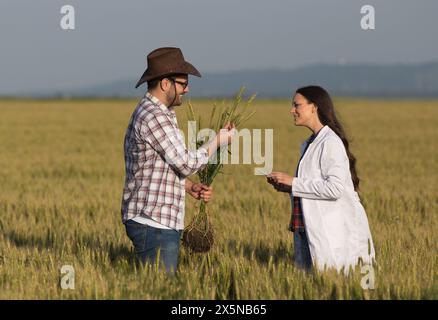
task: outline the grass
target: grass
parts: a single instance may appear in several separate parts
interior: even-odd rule
[[[124,181],[123,140],[125,129],[137,100],[46,100],[0,100],[0,299],[346,299],[438,299],[437,266],[437,176],[438,100],[382,100],[336,99],[335,103],[352,142],[352,151],[357,156],[362,198],[367,212],[375,244],[377,258],[375,290],[362,290],[360,271],[347,278],[330,272],[305,274],[293,266],[292,234],[287,231],[290,209],[289,197],[271,190],[263,177],[253,175],[254,165],[225,165],[223,174],[215,180],[213,200],[209,206],[215,230],[215,245],[208,255],[191,255],[182,248],[178,276],[168,277],[159,271],[137,266],[120,217],[120,201]],[[299,145],[309,134],[307,129],[295,127],[288,114],[290,102],[283,100],[254,100],[252,107],[258,112],[245,124],[249,128],[274,128],[274,170],[293,173],[298,159]],[[63,265],[72,265],[75,270],[75,290],[62,290],[60,286],[60,270]],[[197,115],[209,115],[214,101],[193,101]],[[186,133],[187,123],[187,105],[177,109],[179,125]],[[186,206],[186,223],[197,212],[195,200],[188,198]]]

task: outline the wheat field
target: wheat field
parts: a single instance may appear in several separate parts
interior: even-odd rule
[[[375,289],[363,290],[361,286],[362,275],[359,269],[348,277],[329,272],[304,273],[293,266],[293,235],[287,231],[290,213],[290,203],[287,195],[275,192],[261,176],[254,175],[255,164],[225,165],[224,172],[214,182],[214,200],[208,205],[216,236],[214,248],[206,255],[191,254],[181,248],[178,274],[171,278],[153,267],[138,266],[120,217],[120,204],[124,178],[123,141],[126,126],[138,100],[0,100],[0,299],[438,299],[437,264],[437,216],[438,100],[376,100],[336,98],[334,104],[351,140],[351,150],[357,156],[362,200],[367,212],[376,250]],[[299,145],[309,134],[308,129],[295,127],[289,114],[290,100],[256,100],[252,107],[258,112],[245,124],[249,129],[273,129],[274,152],[273,156],[274,170],[293,174],[299,157]],[[71,265],[74,269],[74,289],[63,290],[60,285],[63,265]],[[214,100],[192,100],[196,113],[208,115]],[[181,130],[187,128],[187,104],[176,109]],[[197,201],[187,196],[186,207],[186,225],[196,211]]]

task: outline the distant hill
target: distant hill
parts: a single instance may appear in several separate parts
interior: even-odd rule
[[[333,95],[344,96],[383,97],[438,97],[438,62],[415,65],[367,65],[363,64],[349,65],[316,65],[289,70],[276,70],[272,69],[245,71],[236,71],[220,73],[205,73],[202,78],[190,77],[190,97],[227,97],[233,95],[242,85],[247,86],[247,93],[257,93],[257,97],[270,98],[278,98],[289,97],[294,90],[302,85],[317,84],[323,86]],[[146,91],[146,84],[138,89],[133,89],[138,78],[118,81],[79,89],[78,90],[37,94],[39,96],[104,97],[139,97]]]

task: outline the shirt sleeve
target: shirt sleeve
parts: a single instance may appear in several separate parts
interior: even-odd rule
[[[322,177],[320,178],[294,178],[292,184],[292,195],[294,196],[311,199],[316,199],[335,200],[340,198],[344,192],[345,186],[344,184],[350,173],[349,168],[349,161],[344,146],[341,141],[334,139],[328,139],[324,143],[320,161]]]
[[[186,177],[195,173],[205,165],[208,161],[208,152],[206,148],[202,147],[196,150],[187,150],[180,132],[178,128],[172,124],[171,119],[163,113],[157,113],[146,123],[144,123],[144,127],[146,140],[151,146],[172,168],[180,176]]]

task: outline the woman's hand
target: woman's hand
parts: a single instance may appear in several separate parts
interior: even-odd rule
[[[203,184],[199,183],[193,183],[189,191],[188,191],[191,196],[198,200],[202,200],[207,203],[211,200],[213,192],[213,188]]]
[[[271,184],[277,191],[290,193],[292,190],[292,185],[293,177],[288,175],[288,174],[281,172],[273,172],[267,175],[267,182]]]

